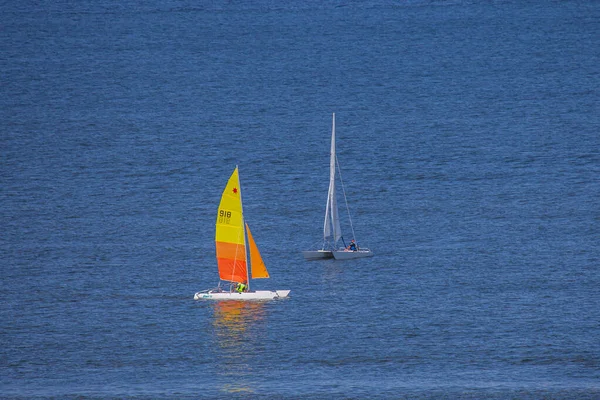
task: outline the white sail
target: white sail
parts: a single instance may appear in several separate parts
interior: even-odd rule
[[[333,115],[332,132],[330,156],[330,179],[327,202],[324,225],[324,239],[333,238],[334,243],[338,241],[341,237],[341,231],[336,196],[335,184],[336,170],[336,159],[335,136],[335,112]]]

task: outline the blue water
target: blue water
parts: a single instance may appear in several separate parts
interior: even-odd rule
[[[355,4],[315,1],[194,2],[168,1],[4,2],[0,16],[0,224],[0,296],[0,398],[301,398],[600,399],[600,3],[596,1],[366,1]],[[218,279],[214,251],[214,221],[221,192],[236,163],[240,166],[245,212],[272,278],[253,282],[255,289],[292,289],[289,299],[257,304],[219,304],[193,301],[194,292],[215,286]],[[327,191],[331,114],[337,113],[338,154],[357,240],[375,251],[374,258],[348,261],[305,262],[300,252],[320,241]]]

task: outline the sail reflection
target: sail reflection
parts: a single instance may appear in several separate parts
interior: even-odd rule
[[[235,346],[241,344],[237,340],[242,335],[265,318],[265,304],[261,302],[229,301],[218,301],[213,303],[213,308],[214,316],[213,325],[220,340],[220,345],[231,345]]]
[[[217,301],[212,304],[213,310],[213,325],[216,343],[222,368],[216,372],[224,379],[222,390],[229,393],[253,393],[252,377],[254,373],[252,367],[254,359],[262,347],[262,339],[266,332],[266,304],[261,302],[225,301]]]

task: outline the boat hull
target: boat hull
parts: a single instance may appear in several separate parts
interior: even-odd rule
[[[333,257],[332,251],[324,250],[318,250],[314,251],[302,251],[303,257],[307,260],[332,259]]]
[[[333,251],[333,257],[337,260],[344,260],[361,258],[370,257],[374,255],[373,252],[367,249],[363,249],[365,250],[351,251],[345,250]]]
[[[275,291],[260,291],[244,292],[240,293],[236,292],[199,292],[194,295],[194,300],[219,300],[217,301],[226,300],[242,301],[257,300],[269,300],[287,297],[291,290],[277,290]]]

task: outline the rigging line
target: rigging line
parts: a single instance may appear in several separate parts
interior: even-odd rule
[[[352,238],[356,240],[356,237],[354,232],[353,225],[351,217],[347,200],[341,172],[337,155],[336,155],[335,159],[339,175],[345,202],[346,207],[348,216],[350,222],[352,234]]]

